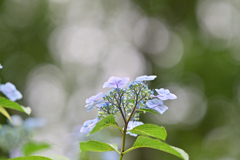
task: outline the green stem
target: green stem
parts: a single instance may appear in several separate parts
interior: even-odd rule
[[[119,158],[119,160],[122,160],[123,156],[123,154],[121,154]]]
[[[128,123],[125,123],[124,129],[122,137],[122,146],[120,155],[119,160],[122,160],[123,156],[123,153],[125,149],[125,143],[126,137],[127,127]]]

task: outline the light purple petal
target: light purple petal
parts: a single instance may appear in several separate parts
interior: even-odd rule
[[[170,92],[168,89],[160,88],[162,89],[155,89],[158,94],[157,96],[153,96],[153,97],[157,97],[162,100],[168,100],[168,99],[172,100],[177,98],[177,96],[171,93]]]
[[[161,114],[163,114],[168,108],[168,107],[164,105],[162,100],[156,99],[152,99],[154,100],[148,100],[146,103],[147,107],[151,109],[153,109],[157,111]]]
[[[177,99],[177,96],[174,94],[170,93],[168,96],[169,99],[174,100],[172,99]]]
[[[124,77],[126,78],[122,78],[121,81],[119,81],[118,85],[117,83],[118,87],[118,88],[122,88],[128,83],[129,79],[130,78]]]
[[[86,105],[85,107],[87,106],[88,107],[87,112],[91,111],[95,106],[97,106],[103,102],[103,100],[100,100],[94,103],[91,105],[90,106],[89,105]],[[88,106],[89,106],[89,107]]]
[[[160,100],[164,100],[162,101],[168,100],[168,97],[165,95],[157,95],[156,97],[160,99]]]
[[[153,75],[149,76],[145,75],[143,76],[141,76],[137,77],[135,81],[149,81],[153,80],[158,76]]]
[[[82,132],[91,131],[95,126],[98,122],[98,121],[97,117],[96,119],[90,120],[85,121],[81,129],[80,128],[80,132]]]
[[[154,109],[160,113],[161,114],[162,114],[169,108],[167,106],[163,105],[161,106],[155,107]]]
[[[109,78],[107,82],[104,83],[103,88],[113,88],[111,87],[118,88],[116,87],[121,88],[122,88],[128,83],[129,79],[129,78],[126,77],[122,78],[112,76],[112,77]]]
[[[98,93],[98,94],[91,97],[86,100],[86,102],[88,105],[87,106],[92,104],[98,100],[100,97],[101,99],[101,97],[103,93],[104,92],[102,92]],[[86,106],[85,105],[85,107],[86,107]]]
[[[12,101],[14,101],[18,100],[22,98],[22,95],[16,88],[12,83],[8,82],[6,84],[2,84],[0,87],[2,93],[8,98]]]
[[[147,107],[150,108],[154,108],[158,106],[162,106],[163,105],[163,101],[158,99],[151,99],[153,100],[148,100],[146,103]]]
[[[86,127],[82,127],[80,130],[80,132],[87,132],[88,130],[88,128]]]

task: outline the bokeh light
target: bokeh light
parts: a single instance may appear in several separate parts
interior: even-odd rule
[[[45,155],[56,154],[65,155],[74,160],[79,158],[79,142],[91,139],[100,139],[110,143],[121,143],[118,133],[110,129],[103,132],[104,137],[96,134],[89,137],[79,134],[79,129],[84,121],[95,118],[97,111],[93,110],[89,113],[85,107],[85,99],[102,91],[106,93],[109,89],[103,89],[102,85],[111,76],[128,77],[132,80],[141,75],[158,75],[157,79],[149,84],[149,88],[167,88],[179,97],[176,101],[165,102],[169,109],[161,116],[153,115],[148,113],[142,117],[143,121],[165,126],[168,133],[167,142],[186,150],[193,160],[235,160],[240,159],[239,149],[240,95],[240,46],[240,0],[196,0],[188,1],[126,0],[101,0],[97,1],[75,0],[51,0],[47,1],[39,0],[30,1],[24,0],[2,0],[0,4],[0,63],[5,67],[0,71],[1,83],[9,81],[15,84],[22,93],[24,98],[20,103],[32,107],[32,116],[46,119],[46,126],[40,129],[36,134],[35,139],[48,141],[53,145],[52,149],[38,154]],[[164,153],[146,150],[140,150],[128,155],[125,159],[154,160],[161,158],[170,160],[175,158]],[[105,159],[110,156],[117,156],[113,154],[97,154],[85,155],[81,155],[83,159]],[[127,146],[130,146],[134,139],[129,138]],[[0,120],[5,120],[2,116]]]

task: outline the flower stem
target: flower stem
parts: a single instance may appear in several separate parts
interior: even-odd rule
[[[126,135],[128,123],[125,123],[124,129],[122,137],[122,146],[120,155],[119,160],[122,160],[123,156],[123,153],[125,149],[125,145]]]

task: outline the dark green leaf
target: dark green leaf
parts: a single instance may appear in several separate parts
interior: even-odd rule
[[[152,124],[142,124],[144,125],[140,125],[136,127],[129,131],[131,132],[131,133],[140,135],[144,135],[149,136],[160,139],[164,141],[165,141],[165,140],[167,136],[167,135],[166,131],[164,127],[160,127],[156,125]]]
[[[119,153],[118,149],[117,151],[117,146],[115,145],[105,143],[97,141],[93,141],[91,140],[87,142],[80,142],[80,148],[82,152],[88,151],[99,152],[115,151]]]
[[[40,156],[30,156],[28,157],[21,157],[10,159],[8,160],[52,160],[52,159]]]
[[[122,129],[117,126],[115,120],[114,116],[112,115],[110,115],[106,117],[96,124],[96,125],[90,133],[91,134],[95,133],[109,126],[111,126],[119,128],[121,131]]]
[[[159,150],[169,153],[178,157],[184,160],[189,160],[189,157],[187,153],[181,149],[176,147],[171,146],[157,139],[153,139],[148,137],[143,136],[139,136],[135,142],[132,148],[131,148],[124,152],[124,154],[125,154],[130,151],[139,148],[143,148],[143,147],[156,149]]]
[[[25,156],[31,155],[32,153],[42,150],[50,148],[50,145],[48,143],[42,142],[30,142],[26,143],[23,147],[23,152]]]
[[[19,103],[14,102],[2,97],[0,97],[0,106],[6,108],[8,108],[20,111],[25,113],[29,115],[31,113],[31,109],[28,107],[23,107],[18,104]]]

